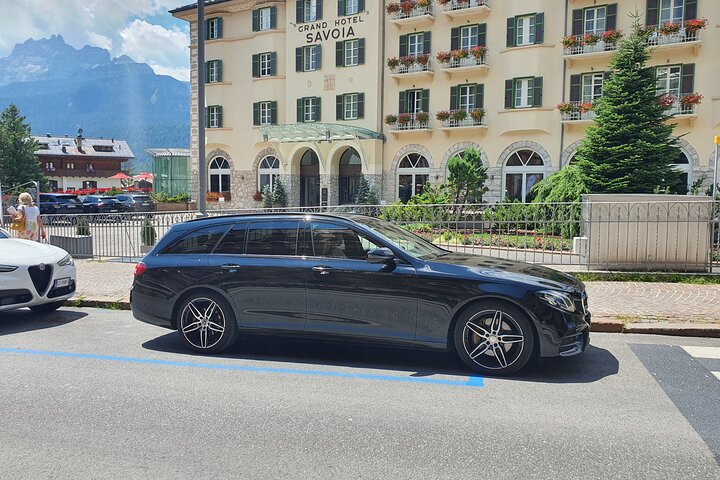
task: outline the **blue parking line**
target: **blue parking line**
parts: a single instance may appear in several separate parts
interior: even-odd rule
[[[484,387],[484,378],[479,376],[471,376],[466,380],[455,380],[421,377],[406,377],[390,375],[355,373],[305,369],[298,369],[225,364],[200,363],[180,361],[175,361],[145,358],[102,355],[70,352],[5,348],[0,348],[0,353],[9,353],[25,355],[59,357],[84,359],[115,362],[158,365],[176,367],[185,367],[220,370],[299,375],[359,379],[367,380],[433,384],[438,385],[476,387]]]

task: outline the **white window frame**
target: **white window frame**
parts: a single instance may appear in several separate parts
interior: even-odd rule
[[[266,31],[272,29],[271,24],[272,26],[271,19],[271,7],[267,7],[259,9],[258,18],[259,20],[258,25],[259,31]]]
[[[261,160],[258,169],[258,191],[262,192],[264,187],[261,180],[263,175],[269,175],[269,183],[271,193],[274,189],[275,180],[280,176],[280,163],[278,158],[274,155],[268,155]]]
[[[212,179],[213,176],[219,176],[218,180],[219,192],[229,192],[231,184],[231,169],[228,160],[223,157],[216,157],[209,163],[208,170],[208,191],[211,191]],[[227,176],[227,183],[225,190],[223,180],[224,176]],[[223,163],[218,160],[222,159],[227,167],[222,167]]]
[[[344,120],[357,120],[359,117],[359,97],[358,93],[352,93],[343,95],[343,116]]]
[[[403,157],[397,165],[401,165],[406,157],[411,164],[411,167],[402,167],[398,166],[396,178],[396,198],[400,198],[400,176],[411,176],[412,180],[412,190],[413,194],[411,196],[415,195],[415,187],[417,183],[417,176],[427,176],[429,181],[431,172],[430,163],[424,155],[416,152],[412,152]],[[424,159],[428,166],[426,167],[422,167],[416,166],[420,163],[420,159]],[[418,155],[414,162],[410,156],[413,153]]]
[[[473,91],[473,85],[460,85],[458,91],[458,107],[460,110],[464,110],[468,112],[476,108],[475,105],[475,94]]]
[[[345,15],[347,16],[351,15],[355,15],[359,13],[359,4],[358,0],[346,0],[345,7]]]
[[[208,62],[208,83],[219,83],[219,60],[212,60]]]
[[[207,24],[208,28],[207,37],[210,40],[219,39],[219,17],[216,17],[209,20]]]
[[[479,29],[478,25],[470,25],[461,27],[460,32],[460,48],[463,49],[468,50],[479,45]]]
[[[359,65],[359,39],[354,39],[345,41],[343,46],[344,50],[344,66],[348,67],[353,66]]]
[[[268,77],[272,76],[272,56],[271,52],[266,52],[268,53],[263,53],[259,54],[259,73],[260,77]]]
[[[532,88],[530,84],[533,79],[529,77],[527,78],[514,79],[513,98],[513,104],[514,108],[529,108],[533,106],[532,101]]]
[[[260,126],[272,125],[272,102],[268,101],[264,102],[260,102],[259,107],[259,118]]]
[[[584,103],[593,103],[598,98],[602,96],[602,90],[604,78],[604,73],[588,73],[586,74],[582,74],[581,79],[581,101]]]
[[[315,117],[315,111],[316,101],[317,101],[316,97],[305,97],[303,100],[303,121],[307,123],[312,123],[318,121]]]
[[[659,25],[670,22],[677,23],[682,23],[684,16],[684,0],[660,0],[659,5]]]
[[[303,0],[303,21],[307,23],[308,22],[315,22],[317,19],[317,0]]]
[[[317,70],[317,51],[316,46],[307,46],[303,48],[303,71],[306,72],[313,71]]]
[[[413,33],[408,35],[408,56],[418,56],[424,54],[424,41],[425,33]]]
[[[406,100],[408,107],[413,106],[409,108],[407,114],[414,115],[422,111],[422,89],[416,89],[412,90],[408,90],[406,93]]]
[[[586,8],[583,13],[583,23],[584,33],[589,34],[600,34],[606,31],[607,17],[607,6],[601,6]]]
[[[209,128],[220,128],[219,120],[220,116],[220,107],[216,105],[212,106],[209,106],[208,109],[209,124]]]
[[[503,185],[503,192],[507,192],[507,174],[522,174],[522,181],[521,202],[526,204],[529,191],[527,188],[527,175],[542,175],[541,180],[547,177],[547,171],[545,163],[540,154],[531,148],[523,148],[514,152],[507,158],[503,167],[503,173],[502,177]],[[508,161],[512,158],[513,155],[517,156],[523,165],[519,166],[507,166]],[[534,152],[525,162],[519,155],[519,152],[526,150]],[[528,165],[529,160],[533,158],[534,154],[542,161],[543,165]]]
[[[682,69],[681,65],[671,65],[667,66],[657,67],[656,73],[657,77],[657,88],[659,94],[670,94],[679,100],[681,92],[681,85]]]
[[[535,19],[536,19],[535,15],[529,15],[525,16],[517,17],[516,22],[516,46],[531,45],[535,43],[536,30]]]

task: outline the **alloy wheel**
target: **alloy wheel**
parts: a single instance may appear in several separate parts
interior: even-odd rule
[[[484,369],[491,370],[503,370],[508,368],[512,365],[521,357],[526,339],[518,322],[509,314],[500,310],[483,310],[470,317],[465,324],[462,339],[464,349],[471,361]]]
[[[188,302],[181,313],[179,330],[188,343],[197,349],[202,350],[210,349],[217,345],[223,338],[226,328],[226,317],[221,306],[215,301],[209,298],[199,297]]]

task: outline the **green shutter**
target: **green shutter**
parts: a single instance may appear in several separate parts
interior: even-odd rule
[[[516,46],[515,37],[516,21],[515,17],[511,17],[507,19],[506,44],[507,47],[512,47]]]
[[[475,87],[475,109],[484,108],[484,84],[477,84]]]
[[[319,70],[322,68],[322,49],[320,44],[314,46],[316,55],[316,69]]]
[[[338,0],[338,11],[337,15],[340,16],[345,16],[346,8],[346,0]]]
[[[303,108],[304,102],[304,98],[299,98],[296,105],[297,107],[297,122],[299,123],[303,123],[304,121]]]
[[[533,107],[542,107],[542,97],[543,81],[543,77],[534,77],[532,86],[533,96],[532,103]]]
[[[252,32],[256,32],[260,30],[260,10],[253,10],[252,13]]]
[[[209,83],[210,81],[210,65],[211,61],[207,61],[206,63],[205,61],[205,83]]]
[[[222,60],[216,60],[217,66],[217,80],[218,82],[222,82]]]
[[[459,49],[460,43],[460,27],[456,27],[451,29],[451,50],[455,50]]]
[[[432,32],[428,31],[423,33],[423,53],[429,55],[431,52],[431,33]]]
[[[478,44],[481,46],[486,46],[487,44],[487,26],[484,22],[483,24],[478,24]]]
[[[572,20],[571,35],[582,35],[584,31],[583,25],[583,21],[584,9],[574,9],[572,12]]]
[[[219,39],[223,37],[223,31],[222,27],[223,21],[222,17],[218,17],[217,20],[217,38]]]
[[[321,120],[321,97],[315,97],[314,112],[314,118],[315,122],[320,122]],[[320,3],[319,2],[318,5],[318,9],[320,5]]]
[[[544,13],[537,13],[535,16],[535,44],[542,44],[544,41]]]
[[[218,128],[222,128],[223,126],[223,107],[221,106],[217,106],[218,114]]]
[[[323,0],[317,0],[316,3],[316,20],[322,20],[323,16]]]
[[[304,22],[303,11],[303,1],[305,0],[297,0],[296,3],[296,23],[302,23]]]
[[[581,98],[581,74],[570,75],[570,91],[569,98],[570,102],[579,102]]]
[[[337,95],[336,98],[336,120],[344,120],[343,97],[343,95]]]
[[[273,77],[277,75],[277,52],[271,52],[270,55],[270,73]]]
[[[271,8],[270,6],[270,28],[273,29],[277,29],[277,8],[276,6],[272,6]]]
[[[296,48],[296,72],[300,72],[303,71],[303,47],[300,47]]]
[[[259,126],[260,124],[260,102],[256,102],[254,103],[253,104],[253,125],[255,126]]]
[[[429,112],[429,100],[430,90],[428,89],[423,89],[422,92],[422,108],[423,112]]]
[[[684,20],[689,20],[697,18],[697,0],[685,0],[684,11]]]
[[[513,100],[513,93],[514,81],[511,79],[505,81],[505,94],[504,105],[506,109],[512,109],[514,105]]]
[[[276,125],[277,125],[278,121],[277,116],[277,101],[272,101],[271,104],[271,124]]]
[[[359,119],[364,118],[364,93],[358,93],[358,117]]]
[[[343,41],[339,41],[337,42],[336,43],[336,67],[341,67],[345,66],[344,63],[344,50],[345,42]]]
[[[450,110],[456,110],[458,109],[459,99],[459,86],[452,86],[450,92]]]
[[[405,91],[400,91],[399,94],[399,109],[398,114],[407,113],[407,92]]]
[[[252,77],[257,79],[260,75],[260,64],[259,60],[260,54],[253,54],[252,57]]]
[[[364,65],[365,63],[365,40],[364,38],[360,38],[359,40],[358,38],[358,64],[360,65]]]
[[[401,35],[399,39],[399,56],[402,57],[407,56],[408,52],[408,36],[407,34],[405,35]]]
[[[209,113],[210,111],[210,107],[205,107],[204,111],[205,113],[205,126],[206,128],[210,128],[210,117]]]
[[[681,93],[683,94],[694,93],[694,80],[695,64],[683,64],[681,67]]]
[[[607,5],[606,12],[606,31],[611,30],[615,30],[617,27],[617,3]]]
[[[358,0],[358,12],[360,13],[365,11],[365,0]]]
[[[646,26],[657,26],[659,19],[659,0],[647,0],[646,19]]]

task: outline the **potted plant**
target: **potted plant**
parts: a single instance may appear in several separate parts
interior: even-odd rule
[[[462,122],[467,118],[468,114],[466,110],[460,109],[452,112],[452,119],[458,124]]]
[[[416,6],[420,8],[426,8],[430,6],[431,2],[431,0],[416,0]]]
[[[692,19],[684,21],[684,27],[686,36],[691,37],[695,36],[699,30],[706,28],[708,21],[704,17],[699,19]]]
[[[574,35],[569,35],[571,36],[567,36],[562,39],[562,44],[565,49],[570,49],[578,47],[582,45],[582,43],[578,37]]]
[[[426,126],[429,120],[429,114],[426,112],[421,111],[415,114],[415,120],[417,124],[422,126],[424,125]]]
[[[66,235],[50,235],[50,244],[56,246],[65,250],[74,257],[81,259],[93,258],[93,242],[88,218],[84,216],[80,216],[77,220],[75,228],[75,235],[70,234]]]
[[[263,201],[262,200],[262,192],[260,191],[256,191],[254,195],[253,193],[253,200],[257,202]]]
[[[676,101],[676,99],[674,95],[667,93],[658,97],[658,101],[660,105],[667,109],[671,108],[674,104]]]
[[[673,35],[679,33],[682,25],[678,22],[666,22],[658,27],[658,32],[662,35]]]
[[[446,122],[449,120],[450,116],[450,112],[445,110],[436,113],[436,119],[442,122]]]
[[[145,218],[141,227],[140,238],[141,236],[141,247],[140,249],[141,253],[146,254],[150,251],[155,244],[157,238],[157,234],[156,230],[154,226],[150,215],[145,217]]]
[[[387,13],[392,15],[397,13],[400,12],[400,3],[394,2],[390,3],[386,6],[386,11]]]
[[[395,72],[396,68],[400,65],[400,60],[396,57],[389,57],[387,61],[387,65],[391,71],[391,72]]]
[[[218,202],[220,195],[220,193],[216,192],[207,192],[206,195],[206,200],[209,202]]]
[[[487,47],[483,46],[475,46],[470,49],[470,53],[475,60],[479,63],[484,59],[486,55],[488,50]]]
[[[565,114],[568,115],[572,113],[574,109],[574,104],[569,102],[563,102],[559,104],[555,107],[560,111],[561,114]]]
[[[399,126],[405,126],[410,123],[411,118],[410,114],[406,113],[402,113],[397,116],[397,122]]]
[[[623,32],[620,30],[611,29],[603,33],[602,36],[603,41],[607,44],[615,44],[623,37]]]
[[[400,9],[402,13],[406,15],[410,15],[416,5],[415,1],[411,0],[404,0],[400,5]]]
[[[470,112],[470,116],[472,119],[475,125],[481,125],[484,117],[486,113],[484,109],[480,108],[469,111]]]
[[[416,57],[407,55],[409,56],[404,56],[399,59],[400,64],[403,66],[406,72],[409,72],[411,68],[416,62]]]
[[[438,62],[444,65],[448,64],[451,60],[452,56],[451,52],[444,51],[436,53],[436,58]]]
[[[680,98],[680,102],[683,108],[683,110],[687,110],[692,108],[692,106],[701,104],[703,95],[698,93],[687,93]]]
[[[578,105],[578,109],[581,114],[587,113],[588,112],[592,110],[593,106],[591,102],[583,102]]]
[[[600,50],[604,50],[604,45],[597,45],[601,38],[600,36],[593,33],[587,33],[583,35],[582,44],[583,42],[583,52],[588,53],[595,52]]]
[[[428,64],[429,64],[430,56],[429,54],[421,54],[416,57],[416,63],[421,66],[423,70],[427,70]]]
[[[397,116],[393,114],[390,114],[385,117],[385,123],[388,125],[395,125],[398,121],[398,116]]]

